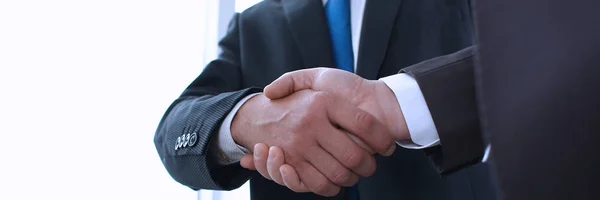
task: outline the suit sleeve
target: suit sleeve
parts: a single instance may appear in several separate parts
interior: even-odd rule
[[[260,88],[242,88],[242,75],[240,70],[239,45],[238,15],[235,15],[230,23],[228,33],[219,43],[221,52],[218,58],[207,65],[203,72],[186,88],[179,98],[172,103],[164,115],[156,131],[154,141],[161,160],[169,174],[177,181],[193,189],[206,189],[229,190],[237,188],[247,181],[252,173],[240,167],[239,162],[228,165],[219,165],[210,151],[213,136],[217,134],[221,123],[237,102],[252,93],[261,92]],[[198,137],[185,141],[186,145],[176,148],[180,136],[188,134]]]
[[[485,148],[481,132],[477,106],[476,101],[474,75],[474,47],[469,47],[455,53],[431,59],[403,69],[402,72],[407,73],[414,77],[420,87],[438,132],[440,140],[440,145],[425,150],[440,173],[448,173],[462,168],[480,161],[483,155]]]

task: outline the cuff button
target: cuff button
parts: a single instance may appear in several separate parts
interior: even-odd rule
[[[182,137],[183,147],[187,147],[188,145],[189,140],[190,136],[189,132],[188,134],[186,134],[182,135]]]
[[[193,132],[195,133],[192,133],[188,141],[188,146],[190,146],[190,147],[195,145],[197,141],[197,133]]]
[[[179,148],[179,146],[181,142],[181,138],[179,136],[176,141],[175,150],[178,150]]]
[[[184,146],[185,135],[183,135],[179,137],[179,142],[177,146],[178,146],[178,148],[182,149]]]

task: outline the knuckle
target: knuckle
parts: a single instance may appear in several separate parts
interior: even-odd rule
[[[312,95],[312,100],[313,104],[316,104],[321,105],[329,103],[332,99],[332,97],[329,93],[320,91],[316,92]]]
[[[362,161],[362,157],[360,153],[356,150],[353,150],[349,149],[345,152],[343,160],[344,159],[345,166],[352,169],[356,168],[360,165]]]
[[[332,180],[335,184],[340,185],[347,186],[352,185],[351,180],[352,175],[350,171],[345,169],[341,169],[339,170],[335,170],[332,175]]]
[[[376,120],[373,116],[368,113],[364,111],[359,111],[358,113],[357,111],[354,117],[354,118],[356,126],[359,132],[363,133],[369,130],[370,130],[371,126],[376,122]]]
[[[310,113],[305,113],[303,114],[298,116],[298,123],[294,128],[298,131],[302,130],[307,127],[304,125],[310,124],[314,121],[314,117],[311,116]]]

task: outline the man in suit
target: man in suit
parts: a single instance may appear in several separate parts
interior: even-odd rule
[[[508,1],[481,1],[476,4],[479,42],[477,47],[470,47],[455,53],[437,58],[403,69],[401,73],[408,73],[415,77],[421,88],[440,134],[442,153],[438,166],[443,167],[446,162],[469,164],[456,158],[481,154],[480,149],[469,148],[467,141],[481,140],[482,136],[465,130],[475,130],[481,127],[491,144],[491,153],[502,199],[598,199],[594,189],[600,174],[597,170],[600,166],[600,160],[592,153],[600,139],[596,133],[597,123],[600,119],[599,107],[600,95],[594,94],[600,91],[599,67],[600,60],[596,54],[600,51],[600,28],[597,23],[600,16],[596,8],[600,5],[597,1],[579,0],[565,4],[561,1],[512,0]],[[342,98],[348,98],[362,91],[341,91],[328,85],[334,82],[361,82],[366,80],[339,70],[329,69],[310,69],[297,71],[284,75],[266,88],[265,94],[273,99],[284,97],[298,90],[309,89],[326,91]],[[286,186],[299,190],[304,186],[290,180],[298,179],[298,174],[293,170],[281,170],[282,175],[271,176],[277,178],[283,177]],[[272,148],[268,155],[254,155],[280,161],[285,156],[277,146]],[[479,120],[470,120],[461,114],[478,109],[481,116]],[[266,170],[258,163],[253,163],[246,159],[245,167]],[[269,168],[285,168],[289,165],[270,161]],[[454,103],[456,107],[452,108],[444,106],[445,101]],[[479,64],[473,59],[477,53]],[[457,143],[467,147],[457,147]],[[442,80],[445,86],[439,87]]]
[[[483,154],[483,143],[476,139],[470,142],[470,147],[482,150],[471,155],[441,161],[440,156],[459,147],[461,142],[444,144],[446,126],[438,124],[424,131],[419,127],[428,127],[433,123],[431,118],[420,121],[408,108],[418,107],[424,110],[423,96],[427,96],[426,89],[421,93],[415,85],[415,76],[404,74],[401,78],[384,80],[385,85],[378,84],[374,89],[387,91],[387,96],[401,97],[395,102],[391,101],[376,114],[363,112],[364,105],[354,105],[352,101],[313,91],[302,91],[276,101],[268,100],[262,92],[262,88],[284,73],[301,69],[328,66],[351,71],[366,79],[373,80],[395,74],[403,68],[428,59],[452,53],[471,45],[474,39],[469,0],[434,1],[406,0],[400,1],[346,0],[343,7],[344,0],[273,0],[264,1],[233,17],[228,34],[220,42],[221,53],[218,59],[210,63],[200,75],[168,109],[156,132],[155,143],[163,164],[174,179],[194,189],[211,189],[230,190],[238,187],[250,178],[252,199],[494,199],[485,164],[480,164],[443,176],[439,174],[454,171],[466,163],[478,162]],[[239,159],[258,143],[283,147],[286,153],[286,162],[295,162],[299,174],[315,176],[301,181],[313,192],[332,197],[328,198],[309,193],[297,193],[240,166]],[[392,82],[407,86],[415,100],[400,100],[404,97],[390,92],[403,89],[391,87]],[[459,119],[476,120],[476,110],[469,110]],[[398,148],[392,155],[394,139],[404,146],[420,150]],[[441,106],[454,105],[453,99],[438,99]],[[447,88],[444,84],[431,82],[431,87]],[[386,156],[372,156],[370,151],[358,147],[365,148]],[[430,108],[434,121],[438,109]],[[337,186],[351,186],[358,181],[357,186],[341,189]],[[345,85],[350,89],[357,85]],[[479,133],[469,128],[470,133]]]

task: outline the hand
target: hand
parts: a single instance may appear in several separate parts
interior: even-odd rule
[[[282,149],[276,146],[268,147],[264,144],[260,143],[254,147],[253,155],[248,154],[243,157],[240,162],[241,166],[247,169],[262,171],[261,173],[267,173],[273,181],[287,187],[293,191],[298,192],[308,192],[311,190],[301,181],[295,168],[288,164],[285,164],[285,155]]]
[[[335,97],[349,101],[351,104],[368,112],[386,124],[396,141],[405,140],[410,138],[403,115],[396,98],[391,89],[382,81],[365,79],[355,74],[342,70],[331,68],[313,68],[311,69],[299,70],[287,73],[283,75],[265,88],[264,95],[271,99],[278,99],[292,94],[301,90],[308,89],[327,92]]]
[[[326,91],[338,97],[350,100],[351,103],[369,112],[382,121],[386,121],[396,140],[410,139],[400,108],[392,91],[382,81],[369,81],[351,73],[340,70],[325,68],[317,68],[315,69],[301,70],[285,74],[281,77],[265,88],[265,95],[272,99],[281,98],[302,89],[309,89]],[[247,155],[242,158],[241,165],[246,168],[258,170],[262,175],[266,174],[276,182],[286,186],[296,192],[304,192],[308,190],[304,184],[298,177],[296,170],[291,166],[284,163],[285,156],[280,148],[273,146],[267,151],[267,145],[260,144],[255,146],[254,157]],[[360,143],[360,140],[354,140]]]
[[[248,100],[237,113],[232,123],[232,138],[239,144],[247,148],[253,147],[259,142],[271,146],[279,146],[285,153],[285,162],[293,166],[298,175],[309,190],[322,196],[333,196],[339,192],[339,186],[350,186],[358,181],[358,176],[370,176],[375,170],[375,158],[358,145],[338,127],[357,137],[376,152],[385,155],[390,155],[396,148],[388,129],[372,115],[352,105],[325,92],[317,92],[309,90],[304,90],[276,100],[271,100],[262,95],[258,95]],[[269,174],[261,172],[263,176],[269,178]],[[262,152],[257,148],[259,154],[267,151]]]
[[[269,148],[264,144],[259,143],[255,146],[253,155],[248,154],[243,157],[240,162],[241,166],[247,169],[253,170],[264,171],[266,170],[268,174],[272,177],[272,180],[296,192],[309,192],[310,190],[300,179],[295,169],[290,165],[285,163],[285,155],[280,147],[273,146]],[[258,164],[259,168],[255,168],[255,162]],[[264,166],[261,165],[257,163],[264,163]]]

